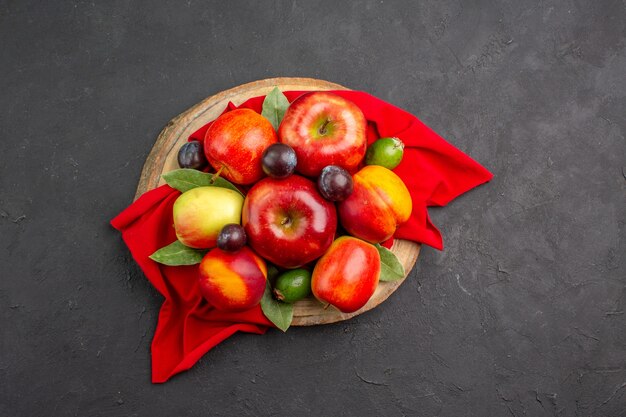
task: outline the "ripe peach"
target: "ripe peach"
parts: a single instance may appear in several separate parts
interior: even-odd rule
[[[234,312],[246,310],[256,306],[260,301],[266,288],[267,270],[265,262],[248,247],[244,247],[236,252],[226,252],[215,247],[205,255],[199,266],[199,278],[200,290],[204,298],[216,309],[227,312]]]
[[[338,209],[341,223],[350,234],[373,243],[381,242],[388,239],[394,234],[397,227],[409,219],[412,209],[412,203],[411,196],[405,184],[394,172],[381,166],[371,165],[363,168],[353,176],[354,191],[347,199],[339,203]]]
[[[322,302],[331,304],[344,313],[351,313],[363,307],[374,293],[378,285],[381,267],[378,250],[371,244],[359,239],[349,236],[342,236],[335,240],[327,251],[318,261],[313,271],[311,289],[316,298]]]

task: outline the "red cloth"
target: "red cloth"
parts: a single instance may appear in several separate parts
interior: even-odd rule
[[[146,193],[110,222],[120,232],[134,258],[150,281],[165,299],[160,311],[158,323],[152,343],[152,382],[163,383],[174,375],[190,368],[202,355],[237,331],[262,334],[272,325],[264,316],[259,306],[243,313],[222,313],[211,307],[200,295],[197,280],[198,266],[172,267],[161,265],[148,258],[154,251],[173,242],[176,238],[172,225],[172,205],[180,193],[166,185]],[[448,143],[412,115],[364,92],[346,91],[334,92],[352,101],[360,107],[368,121],[368,138],[370,142],[379,137],[396,136],[406,145],[403,161],[394,171],[401,177],[409,189],[413,200],[413,211],[410,220],[397,230],[395,237],[423,243],[438,249],[444,248],[441,234],[428,217],[427,206],[442,206],[463,193],[491,179],[493,175],[472,159]],[[260,113],[264,97],[255,97],[238,106],[252,109]],[[190,139],[203,139],[210,122],[191,135]],[[291,102],[303,92],[284,92]],[[230,102],[227,111],[237,108]]]

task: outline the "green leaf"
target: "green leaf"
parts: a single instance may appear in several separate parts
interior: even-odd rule
[[[394,281],[402,279],[405,277],[405,271],[403,266],[393,252],[377,243],[376,246],[380,255],[381,266],[380,281]]]
[[[192,169],[178,169],[166,173],[162,175],[167,184],[176,189],[182,192],[184,192],[197,187],[208,186],[212,186],[230,189],[235,191],[242,195],[241,191],[236,188],[232,183],[225,179],[220,177],[216,177],[215,174],[207,173]]]
[[[159,263],[172,266],[199,264],[207,251],[205,250],[194,249],[186,246],[177,240],[171,244],[160,249],[153,253],[150,257],[153,260]]]
[[[266,284],[266,288],[263,296],[261,300],[261,307],[264,314],[278,328],[284,332],[288,329],[291,324],[293,317],[293,305],[291,304],[281,302],[273,298],[269,280]]]
[[[286,111],[289,106],[289,102],[285,95],[276,87],[265,97],[261,114],[271,122],[275,130],[277,131]]]

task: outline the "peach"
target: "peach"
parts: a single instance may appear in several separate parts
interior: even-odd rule
[[[347,199],[339,203],[338,209],[341,223],[346,230],[352,235],[373,243],[383,242],[393,236],[397,227],[408,220],[412,211],[412,203],[411,196],[405,184],[394,172],[381,166],[371,165],[363,168],[353,176],[354,191]]]
[[[206,254],[199,265],[199,282],[201,294],[216,309],[227,312],[234,312],[247,310],[259,304],[266,287],[267,271],[265,262],[248,247],[244,247],[236,252],[227,252],[217,248],[213,249]]]
[[[378,285],[381,268],[379,251],[373,245],[362,240],[349,236],[342,236],[335,240],[327,251],[318,261],[313,271],[311,287],[315,297],[323,303],[328,303],[345,313],[350,313],[356,311],[365,305],[374,293]]]

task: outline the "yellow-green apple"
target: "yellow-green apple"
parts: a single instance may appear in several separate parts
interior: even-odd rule
[[[245,229],[249,245],[261,256],[274,264],[287,268],[296,268],[320,257],[332,243],[337,225],[337,218],[335,206],[320,195],[312,181],[298,175],[292,175],[284,179],[265,178],[251,188],[245,198],[242,215],[242,223]]]
[[[194,248],[210,248],[216,246],[216,240],[222,228],[229,223],[240,223],[242,206],[244,199],[240,193],[226,188],[207,186],[194,188],[185,192],[178,197],[173,206],[173,216],[174,226],[178,240],[185,245]]]
[[[278,133],[280,141],[291,146],[296,152],[298,163],[296,170],[306,176],[316,177],[326,165],[335,165],[341,167],[352,173],[356,170],[359,164],[364,157],[367,145],[366,130],[366,120],[360,108],[350,101],[332,93],[326,92],[309,92],[299,97],[290,104],[279,127]]]
[[[317,262],[313,272],[311,286],[314,296],[322,302],[330,304],[346,314],[356,311],[365,305],[374,293],[378,285],[381,269],[379,252],[372,244],[350,236],[342,236],[335,240],[327,251]]]
[[[265,262],[248,247],[244,247],[236,252],[228,252],[215,248],[208,252],[203,258],[199,266],[199,283],[201,294],[212,306],[221,311],[232,312],[247,310],[255,306],[260,302],[266,286],[267,272]]]
[[[212,167],[220,172],[223,177],[237,184],[251,184],[261,179],[264,175],[261,164],[261,158],[264,150],[270,145],[277,142],[277,134],[270,122],[264,117],[250,109],[236,109],[222,115],[215,120],[205,134],[204,145],[205,154]]]
[[[412,202],[410,194],[405,184],[394,172],[381,166],[371,165],[363,168],[353,176],[353,193],[338,205],[338,210],[341,224],[350,234],[357,237],[373,243],[381,242],[388,239],[395,233],[397,226],[407,221],[412,213]]]

